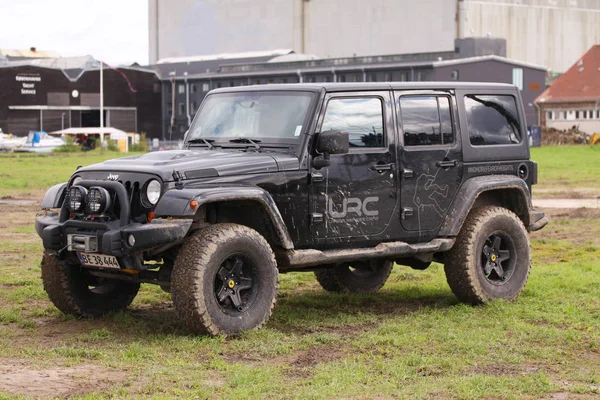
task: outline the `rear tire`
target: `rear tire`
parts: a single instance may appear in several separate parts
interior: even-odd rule
[[[496,299],[503,299],[511,302],[518,297],[524,288],[530,271],[530,248],[528,234],[521,220],[514,213],[507,209],[495,206],[487,206],[472,210],[466,220],[453,248],[446,254],[444,267],[448,283],[454,294],[463,302],[474,304],[479,304]]]
[[[355,261],[347,263],[342,263],[332,266],[323,268],[315,271],[315,275],[317,280],[324,290],[331,292],[362,293],[374,293],[381,289],[387,280],[393,268],[393,262],[385,260],[369,260],[365,261]]]
[[[223,334],[238,334],[247,330],[258,328],[265,324],[271,314],[275,304],[278,285],[278,271],[273,251],[264,237],[254,230],[242,225],[224,223],[210,226],[195,232],[185,240],[176,259],[172,274],[171,290],[174,306],[181,319],[195,332],[214,335]]]
[[[57,259],[55,255],[46,252],[43,256],[41,267],[43,286],[53,304],[64,313],[84,317],[96,317],[110,312],[122,310],[129,306],[139,291],[140,284],[126,281],[97,278],[87,274],[85,269],[79,265]]]

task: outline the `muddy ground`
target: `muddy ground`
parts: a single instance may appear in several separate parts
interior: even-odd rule
[[[65,397],[104,390],[117,383],[122,383],[125,378],[122,371],[96,365],[56,366],[32,366],[25,360],[10,358],[0,358],[0,391],[16,395],[32,396],[45,398],[54,396]],[[11,200],[0,204],[0,244],[0,264],[6,273],[10,273],[22,260],[23,264],[33,265],[42,255],[28,250],[39,245],[39,239],[33,229],[33,222],[36,214],[39,210],[40,194],[37,193],[3,200]],[[577,244],[584,243],[600,243],[600,226],[595,223],[591,229],[581,229],[581,224],[588,220],[598,220],[600,216],[600,209],[549,209],[544,210],[549,218],[550,224],[541,231],[532,234],[533,239],[548,239],[567,240]],[[90,324],[66,324],[62,321],[40,318],[38,322],[45,344],[49,348],[60,342],[65,335],[72,336],[84,333],[90,330]],[[286,356],[285,363],[298,368],[292,368],[293,374],[302,375],[306,366],[314,365],[320,360],[338,356],[343,353],[340,348],[324,346]],[[160,306],[153,305],[151,310],[135,309],[134,313],[143,314],[143,318],[152,318],[152,313],[162,313],[158,319],[173,318],[171,304]],[[39,343],[39,338],[30,338],[23,336],[14,339]],[[29,200],[35,204],[29,204],[12,200]],[[589,193],[588,189],[582,188],[579,193]],[[7,327],[0,324],[0,333]],[[107,322],[103,321],[98,324],[98,329]]]

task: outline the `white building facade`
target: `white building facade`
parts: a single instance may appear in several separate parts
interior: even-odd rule
[[[507,56],[515,60],[546,66],[555,71],[563,72],[587,49],[600,41],[600,0],[317,0],[149,0],[149,28],[150,62],[154,63],[162,58],[291,48],[300,53],[314,54],[322,58],[449,51],[453,50],[455,38],[492,36],[507,39]]]

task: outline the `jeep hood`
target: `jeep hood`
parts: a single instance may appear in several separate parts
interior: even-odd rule
[[[147,154],[114,159],[79,169],[78,172],[107,172],[107,177],[110,173],[117,174],[121,172],[148,173],[160,176],[164,182],[173,180],[173,172],[178,171],[188,179],[207,177],[238,175],[298,170],[299,166],[299,159],[293,155],[278,153],[265,153],[238,151],[204,150],[172,150],[147,153]]]

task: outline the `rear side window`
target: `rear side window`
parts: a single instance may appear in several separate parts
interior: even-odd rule
[[[472,145],[493,145],[516,144],[520,143],[521,139],[521,132],[515,97],[507,95],[480,95],[473,94],[464,96],[464,101],[470,141]]]
[[[453,143],[454,139],[449,98],[444,96],[404,96],[400,98],[400,108],[405,146],[440,145]]]
[[[383,112],[383,106],[380,98],[370,97],[354,97],[352,98],[333,98],[328,103],[321,131],[334,130],[345,131],[349,132],[349,141],[350,148],[363,148],[384,147]]]

